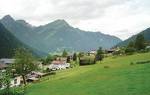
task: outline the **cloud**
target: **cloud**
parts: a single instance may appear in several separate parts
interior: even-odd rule
[[[69,23],[75,27],[82,28],[80,29],[91,31],[100,31],[106,34],[109,34],[114,35],[121,38],[121,39],[125,39],[132,35],[137,33],[144,29],[149,27],[150,26],[150,22],[149,18],[150,14],[149,8],[150,10],[150,1],[148,0],[27,0],[0,0],[0,17],[4,17],[3,16],[8,14],[12,15],[15,19],[24,19],[31,23],[32,24],[36,25],[45,24],[57,19],[64,19],[68,21]]]

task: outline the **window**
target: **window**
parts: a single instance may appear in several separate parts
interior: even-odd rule
[[[17,79],[14,79],[14,84],[17,84]]]

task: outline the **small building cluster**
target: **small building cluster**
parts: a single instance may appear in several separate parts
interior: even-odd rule
[[[10,65],[14,63],[15,61],[15,59],[2,58],[1,60],[0,58],[0,71],[1,73],[5,72],[5,71],[9,66]],[[10,87],[13,87],[20,86],[23,81],[23,80],[21,76],[17,76],[15,75],[14,77],[10,79]],[[0,85],[0,89],[6,88],[2,85]],[[1,74],[0,76],[1,78]]]
[[[67,58],[59,57],[58,58],[57,57],[55,61],[54,59],[51,63],[52,64],[50,64],[45,67],[47,68],[51,71],[53,70],[57,70],[66,69],[70,67],[70,63],[67,63]],[[52,73],[50,72],[45,72],[45,73],[38,71],[32,71],[32,72],[26,75],[26,81],[29,82],[36,82],[40,80],[40,78],[41,78],[50,74]],[[5,72],[8,67],[15,62],[15,59],[3,58],[1,59],[0,60],[0,72]],[[23,80],[22,76],[20,76],[16,74],[16,75],[13,76],[10,80],[10,87],[15,87],[19,86],[23,84]],[[36,60],[37,66],[41,69],[45,66],[41,63],[43,62],[37,61]],[[5,87],[4,85],[0,84],[0,89],[4,89]],[[2,77],[1,74],[0,77]]]

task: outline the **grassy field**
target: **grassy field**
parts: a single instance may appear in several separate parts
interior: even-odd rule
[[[130,65],[131,62],[134,62],[146,60],[150,60],[150,53],[145,53],[141,54],[135,54],[135,55],[107,58],[106,58],[100,63],[94,65],[78,67],[75,68],[62,71],[58,71],[56,75],[50,76],[48,77],[44,80],[42,82],[29,85],[27,89],[27,95],[150,95],[150,64],[138,64]],[[108,68],[103,68],[106,67]]]

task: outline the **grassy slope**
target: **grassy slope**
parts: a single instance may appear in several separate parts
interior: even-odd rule
[[[129,56],[113,58],[107,58],[101,63],[103,64],[98,64],[89,66],[79,67],[63,71],[57,73],[57,75],[51,76],[50,75],[49,80],[48,80],[38,83],[30,85],[27,90],[27,95],[150,95],[150,69],[150,64],[130,65],[129,66],[130,62],[134,62],[142,60],[150,60],[150,53],[147,53],[143,54],[138,54]],[[104,68],[104,66],[108,66],[111,68]]]

